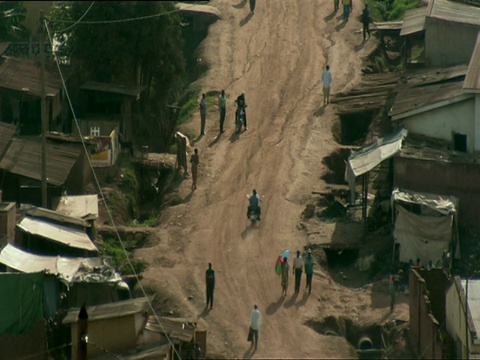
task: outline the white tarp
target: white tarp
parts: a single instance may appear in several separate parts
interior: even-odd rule
[[[431,259],[434,265],[441,259],[444,250],[450,251],[452,240],[457,240],[457,218],[458,198],[451,196],[445,196],[395,189],[392,193],[392,206],[395,215],[394,234],[395,243],[400,245],[399,252],[400,258],[400,262],[407,263],[411,260],[415,263],[418,257],[422,264],[427,264]],[[419,205],[416,212],[412,212],[407,209],[411,205]],[[459,246],[458,241],[456,241],[455,257],[459,257]]]
[[[407,129],[400,129],[399,131],[383,138],[379,138],[373,143],[356,151],[352,151],[348,161],[348,166],[347,173],[350,172],[355,177],[363,174],[371,170],[383,161],[394,155],[401,149],[403,140],[407,135]]]
[[[415,263],[418,257],[422,264],[427,264],[431,259],[434,264],[442,258],[443,250],[449,250],[450,242],[452,238],[452,229],[453,215],[439,216],[430,216],[420,215],[410,212],[402,207],[400,204],[395,207],[398,212],[397,217],[395,222],[394,237],[396,243],[400,244],[400,262],[408,263],[410,259]]]
[[[45,256],[28,253],[10,244],[7,244],[0,253],[0,262],[4,264],[8,267],[24,273],[40,272],[44,271],[45,273],[55,275],[69,282],[73,279],[84,259],[85,258],[65,258],[57,256]]]
[[[67,215],[84,219],[84,218],[89,217],[98,218],[98,197],[97,193],[92,195],[68,196],[62,196],[59,201],[56,211]]]
[[[345,172],[345,180],[349,185],[351,196],[351,202],[353,203],[355,199],[355,185],[356,177],[366,173],[373,169],[383,161],[395,155],[402,148],[403,142],[409,132],[405,129],[400,128],[398,131],[383,138],[378,138],[375,142],[356,151],[352,151],[347,162]]]
[[[66,226],[54,224],[37,219],[26,216],[17,226],[20,229],[28,233],[35,235],[76,248],[92,251],[98,251],[98,250],[89,237],[84,231],[79,230]]]

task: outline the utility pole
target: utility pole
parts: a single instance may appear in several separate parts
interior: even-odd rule
[[[469,332],[468,313],[468,285],[469,279],[467,276],[466,281],[465,300],[465,315],[466,335],[466,359],[468,360],[469,358]]]
[[[40,10],[40,27],[39,31],[40,61],[40,74],[41,96],[41,129],[42,133],[41,140],[41,187],[42,207],[47,209],[47,187],[46,164],[46,143],[47,121],[45,111],[45,60],[44,37],[44,14],[43,10]]]
[[[88,314],[86,308],[86,303],[83,303],[78,316],[77,327],[77,343],[76,360],[87,360],[88,333]]]

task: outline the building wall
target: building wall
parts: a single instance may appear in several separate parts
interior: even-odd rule
[[[459,200],[458,220],[460,229],[471,227],[476,229],[480,229],[480,224],[478,220],[478,208],[480,208],[480,193],[477,186],[480,182],[480,164],[476,163],[463,163],[445,162],[411,158],[403,158],[396,155],[393,159],[394,182],[394,186],[401,188],[419,192],[424,192],[442,195],[451,195],[456,196]]]
[[[475,102],[473,98],[467,100],[458,102],[452,104],[411,116],[402,120],[403,126],[410,132],[416,134],[420,134],[435,138],[441,139],[452,142],[453,149],[453,132],[467,135],[467,149],[468,153],[473,153],[474,149],[475,125],[474,121],[475,111]],[[476,142],[480,148],[480,137]]]
[[[7,242],[13,242],[15,234],[16,218],[16,203],[12,202],[8,203],[0,202],[0,233],[1,235],[5,234]]]
[[[89,321],[88,326],[88,331],[89,339],[87,351],[89,358],[105,354],[104,348],[105,349],[113,353],[117,351],[121,351],[135,348],[137,337],[135,330],[135,314],[125,316],[101,320],[97,320]],[[71,323],[72,345],[72,359],[76,359],[77,343],[77,323]]]
[[[475,45],[478,32],[480,27],[472,25],[453,22],[432,18],[427,16],[425,24],[425,48],[426,62],[427,66],[445,66],[461,64],[463,63],[468,64]]]
[[[47,357],[43,356],[46,353],[47,345],[47,340],[46,323],[43,319],[38,321],[24,334],[14,335],[16,334],[0,334],[0,359],[43,359]],[[38,354],[38,357],[32,357],[33,354]]]
[[[441,327],[438,321],[431,312],[431,303],[427,293],[427,285],[425,279],[420,276],[415,270],[411,270],[409,276],[410,304],[409,308],[410,314],[410,342],[414,351],[418,358],[427,359],[442,359],[443,355],[443,345],[437,335],[440,331]]]
[[[466,328],[465,303],[465,290],[461,284],[459,277],[455,277],[450,287],[446,293],[446,328],[456,345],[456,354],[457,358],[467,358],[466,338],[467,334]],[[468,350],[469,354],[468,358],[472,359],[476,358],[480,358],[480,345],[473,345],[470,330],[468,333],[469,345]],[[469,326],[474,322],[469,312]],[[475,330],[470,327],[471,331],[476,331]]]

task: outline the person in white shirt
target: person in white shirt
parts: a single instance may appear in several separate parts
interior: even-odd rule
[[[258,344],[258,340],[260,327],[262,322],[262,319],[260,311],[259,312],[258,307],[255,303],[253,311],[251,312],[250,323],[250,330],[252,331],[253,335],[253,339],[252,346],[254,346],[256,351]]]
[[[293,272],[295,276],[295,293],[298,293],[300,288],[301,278],[303,270],[303,265],[304,265],[302,256],[300,255],[300,251],[297,250],[297,256],[294,258],[293,263]]]
[[[326,67],[322,74],[323,92],[324,101],[324,105],[330,103],[330,89],[332,80],[332,76],[330,70],[329,65],[326,65]]]

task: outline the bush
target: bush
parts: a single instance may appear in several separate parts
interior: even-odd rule
[[[180,107],[180,110],[177,122],[177,125],[180,125],[188,120],[192,115],[198,108],[198,104],[200,95],[201,87],[192,87],[185,93],[177,103],[176,106]]]
[[[103,255],[111,257],[113,264],[117,270],[123,275],[130,275],[135,272],[137,275],[144,271],[148,265],[145,261],[141,260],[132,260],[130,252],[126,250],[124,251],[117,238],[107,238],[104,242],[103,252],[102,250]],[[124,243],[125,248],[136,248],[136,243],[131,241],[130,243]],[[126,259],[130,259],[132,265],[131,267]]]

